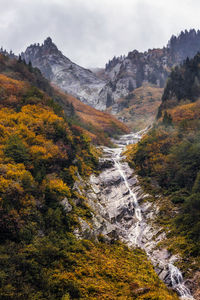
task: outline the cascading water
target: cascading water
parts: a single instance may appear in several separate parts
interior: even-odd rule
[[[191,295],[190,291],[184,284],[182,273],[181,274],[180,270],[171,263],[170,262],[168,266],[169,270],[170,276],[172,286],[178,293],[181,297],[183,299],[194,299]]]
[[[143,233],[143,223],[142,225],[143,219],[141,209],[137,199],[136,193],[132,191],[127,179],[126,175],[124,172],[122,165],[122,159],[121,154],[123,150],[126,145],[131,144],[138,142],[142,135],[146,130],[143,130],[139,132],[134,134],[125,135],[120,138],[119,141],[114,141],[118,146],[118,148],[110,149],[112,148],[106,148],[105,152],[110,154],[114,164],[114,171],[118,170],[119,174],[127,189],[129,196],[131,197],[134,209],[135,220],[134,225],[129,231],[133,230],[134,234],[130,232],[126,239],[130,239],[134,245],[142,247],[140,241],[142,237]],[[174,266],[172,262],[168,262],[165,267],[168,268],[168,273],[172,288],[180,295],[181,299],[195,299],[191,295],[189,289],[185,286],[182,274],[178,268]],[[147,254],[152,258],[148,251]],[[134,239],[131,238],[132,234],[134,237]]]
[[[121,148],[117,148],[119,149],[116,156],[113,159],[114,163],[120,174],[127,188],[129,193],[133,200],[134,210],[135,208],[135,214],[137,221],[136,220],[135,235],[135,245],[138,245],[138,238],[141,233],[139,229],[139,224],[142,220],[142,217],[141,210],[138,203],[137,198],[135,193],[133,193],[127,181],[125,174],[124,174],[122,169],[120,165],[120,156],[123,149]]]

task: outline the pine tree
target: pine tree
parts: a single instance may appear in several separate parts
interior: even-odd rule
[[[163,125],[167,127],[167,126],[171,126],[172,124],[172,118],[170,114],[169,114],[165,111],[163,118]]]
[[[19,63],[23,62],[22,61],[21,55],[19,55],[18,60]]]

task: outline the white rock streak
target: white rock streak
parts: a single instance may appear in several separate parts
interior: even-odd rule
[[[119,238],[129,246],[140,247],[145,250],[152,262],[160,278],[169,286],[176,290],[179,295],[182,299],[193,299],[189,290],[184,283],[183,277],[180,271],[173,263],[177,260],[177,256],[171,256],[167,249],[159,249],[155,247],[161,240],[165,238],[165,234],[162,232],[162,228],[156,228],[151,225],[151,220],[155,217],[159,210],[155,205],[147,201],[140,201],[147,196],[142,191],[137,180],[137,176],[132,176],[133,171],[130,168],[127,163],[123,161],[121,154],[127,144],[132,144],[138,142],[144,131],[136,133],[122,136],[118,141],[114,141],[118,148],[113,148],[103,147],[104,155],[100,162],[103,170],[97,178],[93,176],[91,182],[93,191],[97,191],[98,207],[97,209],[105,221],[106,226],[101,228],[104,235],[107,230],[107,235]],[[108,222],[111,224],[109,227]]]

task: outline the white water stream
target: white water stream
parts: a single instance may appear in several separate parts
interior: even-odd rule
[[[138,203],[137,198],[135,193],[133,193],[127,181],[125,174],[124,174],[120,164],[120,155],[122,151],[122,148],[118,148],[116,152],[117,154],[113,159],[114,162],[116,167],[118,170],[121,176],[124,181],[125,185],[127,188],[129,193],[133,200],[133,202],[135,213],[136,221],[136,225],[134,231],[135,229],[135,245],[138,245],[138,239],[141,233],[140,230],[139,226],[141,221],[142,221],[142,217],[141,210]]]
[[[126,145],[135,143],[139,141],[145,131],[144,129],[143,131],[133,134],[125,135],[121,137],[118,141],[114,141],[118,146],[118,148],[108,148],[104,149],[105,153],[109,154],[114,163],[114,171],[118,170],[121,178],[125,185],[127,190],[127,194],[129,195],[129,202],[131,196],[132,201],[135,221],[134,222],[134,226],[130,227],[129,232],[126,239],[129,238],[134,245],[142,248],[143,244],[139,241],[141,241],[144,234],[143,229],[144,229],[142,211],[137,199],[137,194],[132,190],[130,186],[122,164],[122,158],[121,154],[124,149]],[[174,290],[178,293],[181,299],[194,299],[191,294],[189,289],[185,286],[182,274],[178,268],[170,261],[167,261],[165,267],[168,271],[168,277],[170,280],[170,284]],[[151,254],[146,251],[150,258],[154,260],[155,265],[155,258]],[[130,231],[131,228],[132,234]],[[163,264],[163,261],[160,262]],[[132,236],[134,237],[132,240]]]

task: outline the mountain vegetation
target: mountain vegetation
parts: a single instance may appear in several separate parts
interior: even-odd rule
[[[143,178],[143,184],[154,196],[160,193],[164,196],[160,198],[155,198],[155,200],[160,202],[161,210],[157,221],[164,225],[168,233],[169,240],[167,244],[170,251],[181,254],[182,260],[182,267],[189,276],[193,276],[200,266],[200,253],[199,249],[200,237],[200,149],[200,91],[199,87],[200,71],[200,55],[199,53],[192,59],[187,59],[180,67],[176,67],[171,73],[162,97],[162,103],[159,109],[158,120],[154,126],[142,139],[137,145],[132,147],[126,152],[130,163],[137,171],[140,177]],[[199,289],[199,283],[196,288]]]
[[[129,52],[127,56],[115,57],[107,63],[102,78],[107,78],[107,83],[102,89],[99,95],[100,102],[106,104],[107,109],[121,118],[121,114],[125,114],[128,122],[132,123],[132,116],[126,113],[127,103],[127,97],[136,90],[146,84],[151,86],[153,85],[159,88],[164,88],[167,79],[171,71],[171,68],[181,63],[187,58],[193,58],[200,48],[200,32],[193,29],[183,31],[177,36],[172,36],[166,47],[153,49],[144,52],[140,52],[136,50]],[[134,122],[133,124],[139,125],[140,121],[139,117],[139,123]],[[136,113],[137,115],[137,108]]]
[[[123,98],[126,106],[126,98],[134,90],[143,86],[143,84],[156,85],[159,89],[165,86],[166,80],[173,66],[182,63],[187,57],[192,58],[200,48],[200,32],[193,29],[189,31],[183,31],[177,36],[172,36],[166,47],[154,49],[150,49],[144,52],[140,52],[136,50],[131,51],[126,55],[112,58],[106,65],[104,69],[97,69],[92,72],[74,63],[62,53],[52,41],[50,37],[45,40],[43,44],[37,44],[31,45],[21,54],[22,60],[25,60],[27,64],[31,61],[32,65],[39,68],[44,76],[61,89],[79,99],[83,102],[91,106],[100,110],[110,109],[112,114],[116,114],[123,110],[122,100]]]
[[[198,52],[193,59],[187,58],[182,65],[175,67],[172,71],[168,79],[162,98],[162,103],[159,109],[158,117],[160,117],[162,110],[166,108],[170,108],[175,106],[179,104],[184,101],[189,103],[195,101],[199,98],[200,92],[200,72],[199,68],[200,58],[200,53]]]
[[[47,79],[45,79],[38,68],[33,68],[31,63],[26,64],[26,62],[19,57],[19,60],[11,59],[7,56],[1,55],[0,53],[0,73],[21,81],[25,81],[34,86],[38,88],[43,90],[49,97],[49,102],[51,102],[55,109],[60,110],[60,106],[61,106],[65,114],[70,122],[77,126],[81,127],[91,138],[96,144],[111,144],[110,139],[112,135],[120,134],[129,132],[129,128],[115,118],[105,113],[96,110],[96,109],[89,107],[70,95],[58,90],[57,88],[53,88]],[[55,103],[51,100],[54,99]]]
[[[55,91],[42,76],[38,70],[20,60],[17,62],[1,55],[0,60],[0,176],[0,227],[1,231],[0,252],[0,291],[1,299],[10,300],[35,299],[39,300],[48,299],[158,299],[177,299],[173,292],[168,290],[158,277],[143,251],[139,249],[130,249],[118,241],[112,239],[108,244],[102,235],[89,240],[84,237],[78,239],[74,233],[75,229],[80,227],[79,220],[83,218],[91,227],[93,213],[87,203],[86,199],[73,188],[77,178],[81,176],[84,181],[91,173],[96,172],[100,152],[95,148],[85,130],[80,126],[88,117],[82,118],[82,123],[76,124],[80,120],[78,116],[72,117],[72,110],[78,111],[76,104],[72,107],[74,99]],[[53,100],[54,96],[57,102],[70,100],[64,110]],[[87,111],[84,105],[80,113],[87,115]],[[101,121],[101,113],[96,118],[96,124]]]
[[[172,57],[173,62],[180,63],[184,61],[187,57],[189,58],[193,58],[199,50],[200,48],[200,31],[198,30],[193,29],[182,31],[181,32],[178,36],[172,35],[172,36],[169,41],[167,47],[169,50],[170,54]]]
[[[163,90],[163,88],[160,88],[155,85],[144,83],[141,87],[137,88],[131,92],[125,97],[120,98],[117,102],[119,109],[119,111],[115,114],[115,118],[116,117],[130,128],[133,128],[134,131],[138,131],[143,129],[147,127],[153,123],[159,106],[160,107]],[[113,107],[107,108],[107,112],[112,113]]]
[[[29,46],[20,56],[21,61],[31,66],[39,68],[44,76],[63,91],[86,104],[103,111],[107,110],[112,114],[116,115],[119,120],[125,120],[128,125],[135,126],[139,129],[149,117],[149,124],[152,120],[152,114],[144,111],[145,116],[143,121],[139,110],[137,123],[137,102],[131,101],[130,105],[134,107],[129,108],[127,98],[129,98],[134,91],[141,88],[145,85],[153,86],[158,88],[164,88],[167,79],[171,71],[171,68],[183,62],[187,57],[191,58],[200,50],[200,32],[193,29],[183,31],[177,36],[172,36],[166,46],[162,48],[150,49],[144,52],[140,52],[136,50],[131,51],[126,55],[115,57],[108,62],[104,69],[92,69],[93,71],[84,68],[74,63],[61,52],[49,37],[41,44],[34,44]],[[11,52],[9,53],[1,47],[0,52],[11,58],[17,57]],[[128,113],[134,109],[136,111],[135,115]],[[152,109],[155,109],[155,103],[152,103]],[[90,112],[88,118],[92,118]],[[108,119],[106,116],[104,120]],[[101,135],[103,138],[103,131]]]

